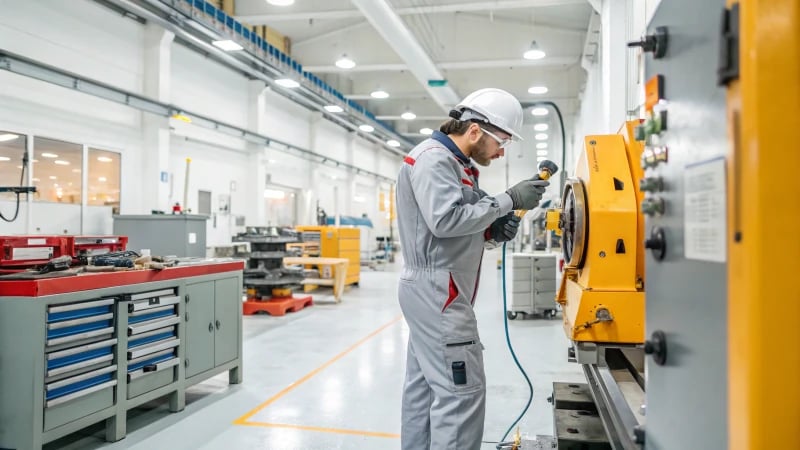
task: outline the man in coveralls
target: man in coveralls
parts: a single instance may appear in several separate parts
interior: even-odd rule
[[[486,388],[481,344],[473,309],[483,250],[514,238],[520,221],[511,211],[517,209],[527,210],[537,207],[548,181],[524,180],[502,193],[490,197],[478,187],[479,172],[472,161],[484,167],[504,154],[504,147],[514,140],[521,140],[520,132],[524,112],[517,99],[503,90],[489,88],[470,93],[450,114],[450,119],[406,156],[397,181],[397,216],[404,263],[398,288],[399,302],[410,330],[402,405],[401,447],[405,450],[440,449],[466,450],[480,448],[484,425]]]

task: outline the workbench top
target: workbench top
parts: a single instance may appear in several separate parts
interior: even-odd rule
[[[144,283],[162,281],[228,272],[242,271],[244,267],[244,262],[240,260],[209,260],[202,262],[167,268],[160,270],[135,270],[115,272],[81,273],[74,276],[59,277],[29,280],[0,280],[0,297],[35,297],[114,287]]]

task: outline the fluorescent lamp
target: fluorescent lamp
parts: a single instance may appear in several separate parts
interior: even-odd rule
[[[431,135],[433,132],[434,131],[430,128],[425,127],[420,129],[419,132],[424,135]]]
[[[537,156],[546,156],[548,155],[548,151],[546,150],[537,150]]]
[[[211,42],[213,45],[225,51],[231,52],[232,51],[238,51],[243,50],[243,47],[237,43],[231,40],[216,40]]]
[[[372,98],[381,99],[385,99],[389,97],[391,95],[387,92],[381,89],[377,89],[370,94]]]
[[[283,199],[286,197],[286,193],[284,191],[271,189],[265,189],[263,193],[264,197],[264,198],[271,199]]]
[[[62,165],[67,166],[65,165],[70,165],[70,163],[69,161],[61,160],[55,160],[54,163],[58,165]]]
[[[537,143],[536,146],[537,149],[546,149],[548,146],[549,145],[545,142],[539,142],[541,143]]]
[[[53,153],[41,153],[41,156],[47,158],[58,158],[58,155]]]
[[[97,159],[98,161],[106,163],[108,162],[112,162],[113,160],[112,158],[104,156],[99,156]]]
[[[1,156],[0,157],[0,161],[10,161],[10,158],[9,157]]]
[[[342,69],[351,69],[355,67],[356,63],[352,59],[348,58],[346,54],[343,54],[341,58],[336,61],[335,64],[338,67]]]
[[[391,139],[387,141],[386,140],[386,144],[391,147],[398,147],[401,145],[397,140]]]
[[[408,121],[416,119],[416,114],[410,111],[407,111],[401,114],[401,118]]]
[[[546,140],[548,139],[548,135],[545,133],[538,133],[535,135],[535,139],[538,140]]]
[[[4,142],[14,140],[20,137],[16,134],[7,133],[5,134],[0,134],[0,142]]]
[[[51,180],[55,180],[58,178],[55,176],[49,176],[49,179]]]
[[[101,182],[106,182],[107,180],[107,178],[102,176],[98,178],[98,181]]]
[[[40,181],[40,179],[35,177],[31,179],[33,180],[31,181],[38,182]]]
[[[537,95],[544,94],[548,92],[548,88],[544,86],[533,86],[528,89],[528,93]]]
[[[287,78],[282,78],[284,79],[279,79],[275,80],[276,83],[281,86],[287,88],[296,88],[300,86],[300,85],[297,81]]]
[[[337,105],[327,105],[323,108],[327,111],[333,113],[340,113],[344,111],[343,108]]]
[[[374,127],[370,125],[366,124],[363,124],[359,126],[359,128],[360,130],[366,132],[370,132],[370,133],[374,131]]]
[[[547,131],[549,128],[548,124],[543,123],[539,123],[539,124],[534,125],[534,130],[537,131]]]
[[[534,60],[541,59],[545,57],[547,53],[540,49],[536,41],[533,41],[529,49],[523,55],[523,59]]]
[[[72,169],[72,173],[81,173],[81,169]]]
[[[544,116],[548,114],[548,109],[543,107],[538,107],[531,110],[532,115],[537,116]]]
[[[267,3],[277,6],[288,6],[294,4],[294,0],[267,0]]]

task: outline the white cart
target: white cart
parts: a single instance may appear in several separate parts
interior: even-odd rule
[[[520,312],[524,314],[552,318],[556,316],[559,306],[555,301],[556,287],[556,255],[552,253],[537,252],[533,253],[512,253],[511,292],[511,301],[506,316],[511,320],[515,319]]]

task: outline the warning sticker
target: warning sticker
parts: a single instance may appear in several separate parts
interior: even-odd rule
[[[684,179],[684,237],[685,255],[687,259],[717,262],[725,262],[727,258],[727,247],[726,186],[726,160],[721,157],[715,159],[691,165],[686,167]]]

